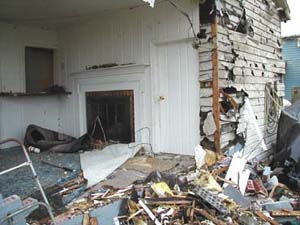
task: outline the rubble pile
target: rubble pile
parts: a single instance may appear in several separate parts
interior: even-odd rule
[[[173,169],[163,172],[153,171],[146,179],[137,181],[126,188],[118,189],[108,186],[104,186],[97,190],[93,190],[87,196],[72,203],[68,207],[68,220],[82,214],[82,224],[144,225],[149,224],[161,225],[172,224],[176,225],[191,224],[243,224],[247,225],[258,224],[300,224],[298,219],[300,215],[300,199],[298,194],[292,191],[285,185],[279,182],[277,176],[282,173],[283,168],[270,169],[271,159],[263,162],[247,161],[242,152],[237,152],[230,156],[217,155],[216,153],[198,146],[195,150],[196,165],[188,168]],[[95,210],[115,203],[120,202],[114,209],[116,216],[111,219],[111,223],[100,223],[99,218],[106,216],[100,213],[99,217],[91,216]],[[59,219],[58,224],[63,224]]]

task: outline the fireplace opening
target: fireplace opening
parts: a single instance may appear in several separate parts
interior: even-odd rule
[[[112,142],[127,143],[134,142],[134,94],[133,90],[122,90],[118,91],[108,91],[86,92],[86,105],[87,125],[88,133],[91,134],[93,133],[93,138],[103,141],[107,140]],[[97,120],[97,116],[101,121],[95,122]]]

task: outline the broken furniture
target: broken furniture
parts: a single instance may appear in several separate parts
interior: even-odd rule
[[[9,221],[18,215],[25,212],[28,212],[28,210],[36,208],[38,206],[44,206],[47,210],[49,215],[52,220],[54,225],[55,225],[54,215],[53,214],[49,203],[42,186],[37,175],[30,158],[24,145],[19,140],[15,139],[5,139],[7,140],[0,141],[0,145],[12,142],[14,142],[21,146],[22,149],[26,157],[26,162],[23,163],[16,166],[0,172],[0,175],[2,175],[10,172],[19,168],[27,166],[30,167],[31,171],[32,171],[33,177],[36,183],[44,201],[45,202],[39,202],[32,200],[29,199],[27,202],[23,202],[23,206],[19,200],[18,197],[14,196],[8,199],[4,199],[6,200],[1,202],[4,204],[7,204],[8,207],[10,203],[12,203],[11,208],[7,207],[5,207],[5,211],[1,211],[1,213],[3,213],[0,218],[0,224],[5,224],[6,221]],[[15,200],[15,204],[13,203]],[[22,214],[25,215],[27,214]]]

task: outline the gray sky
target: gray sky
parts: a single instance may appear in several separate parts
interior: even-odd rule
[[[300,34],[300,0],[288,0],[288,2],[291,12],[291,20],[285,23],[282,23],[282,36],[288,36],[298,34]]]

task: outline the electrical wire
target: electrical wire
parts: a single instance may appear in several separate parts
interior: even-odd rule
[[[281,110],[283,109],[282,100],[278,95],[274,88],[273,88],[269,82],[265,86],[265,123],[266,133],[262,139],[258,141],[256,145],[250,149],[252,150],[247,154],[247,158],[248,158],[254,153],[256,149],[267,137],[276,133],[277,131],[277,127],[280,115]],[[263,151],[257,155],[256,156],[256,157],[262,154],[270,153],[269,152],[273,149],[270,149],[266,151]]]
[[[180,8],[179,7],[176,3],[171,0],[165,0],[168,2],[179,12],[184,16],[186,17],[189,23],[193,33],[194,37],[197,38],[197,37],[194,27],[192,20],[189,15],[189,14],[185,12],[185,11]]]
[[[155,155],[151,142],[151,129],[148,127],[143,127],[135,131],[135,134],[139,133],[144,130],[148,130],[148,142],[138,143],[132,146],[129,144],[133,144],[131,143],[128,144],[128,148],[133,149],[131,148],[136,148],[138,146],[146,145],[150,146],[150,150],[153,155]]]
[[[267,134],[271,135],[276,133],[277,129],[278,122],[280,115],[280,113],[283,108],[282,104],[282,100],[278,95],[276,91],[272,87],[270,83],[265,84],[265,125]]]

